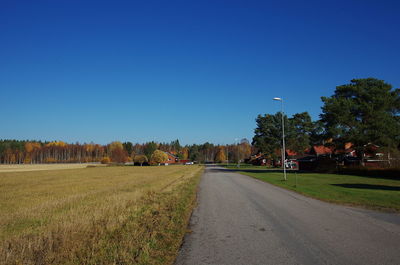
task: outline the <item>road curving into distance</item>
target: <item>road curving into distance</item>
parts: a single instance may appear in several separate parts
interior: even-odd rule
[[[209,166],[202,177],[198,197],[198,205],[193,213],[189,228],[193,231],[187,234],[176,262],[177,265],[190,264],[325,264],[400,264],[400,215],[396,214],[382,213],[361,209],[331,204],[316,200],[222,168]]]

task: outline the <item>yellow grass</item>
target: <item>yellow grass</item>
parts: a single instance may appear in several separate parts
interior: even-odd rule
[[[79,169],[0,173],[0,264],[142,264],[167,264],[173,262],[194,200],[196,183],[203,167],[193,166],[141,167],[124,166],[126,167],[100,167]]]
[[[89,166],[106,166],[101,164],[85,163],[65,163],[63,164],[20,164],[4,165],[0,165],[0,172],[17,172],[34,171],[51,170],[70,169],[85,168]]]

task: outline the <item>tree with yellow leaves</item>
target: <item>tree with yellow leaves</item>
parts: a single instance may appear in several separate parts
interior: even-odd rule
[[[215,162],[220,163],[225,162],[226,160],[226,152],[224,147],[220,146],[219,148],[218,146],[218,150],[215,156]]]
[[[112,161],[114,162],[121,163],[125,163],[127,160],[128,155],[127,154],[125,150],[124,151],[123,146],[121,142],[116,141],[111,143],[108,146],[108,152]]]
[[[181,152],[181,156],[183,160],[187,160],[189,157],[189,149],[187,147],[183,147],[185,148],[182,148]]]
[[[167,161],[168,159],[168,155],[164,152],[160,150],[155,150],[151,157],[151,160],[150,160],[152,164],[156,164],[160,165],[160,163],[163,163]]]

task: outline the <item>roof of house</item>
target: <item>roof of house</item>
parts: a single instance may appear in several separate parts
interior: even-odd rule
[[[266,158],[266,154],[260,154],[262,153],[255,155],[251,157],[251,160],[261,160],[265,158]]]
[[[354,148],[353,147],[353,143],[349,142],[347,142],[346,144],[345,142],[344,148],[345,150],[350,149]]]
[[[348,142],[344,144],[344,148],[336,149],[335,150],[335,154],[346,154],[354,152],[353,144],[350,142]]]
[[[321,145],[319,146],[313,146],[312,148],[317,155],[319,155],[332,154],[333,152],[332,148]]]
[[[286,149],[286,154],[289,156],[296,156],[297,154],[298,153],[294,151],[289,149]]]
[[[169,156],[176,158],[176,156],[168,152],[164,151],[164,153],[165,153]]]
[[[371,150],[376,151],[379,147],[379,146],[372,143],[369,143],[363,146]]]

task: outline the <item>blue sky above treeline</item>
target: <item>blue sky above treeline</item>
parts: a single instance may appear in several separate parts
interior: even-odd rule
[[[1,115],[0,138],[54,140],[106,143],[116,140],[138,142],[154,141],[167,142],[178,138],[183,144],[201,143],[207,141],[217,144],[233,143],[236,137],[252,139],[256,115],[280,111],[280,106],[272,97],[284,97],[287,115],[307,111],[317,120],[322,103],[319,97],[332,95],[336,86],[348,83],[353,78],[375,77],[386,81],[396,87],[400,87],[400,41],[398,12],[400,7],[399,1],[141,1],[15,1],[7,0],[0,3],[0,111]]]

